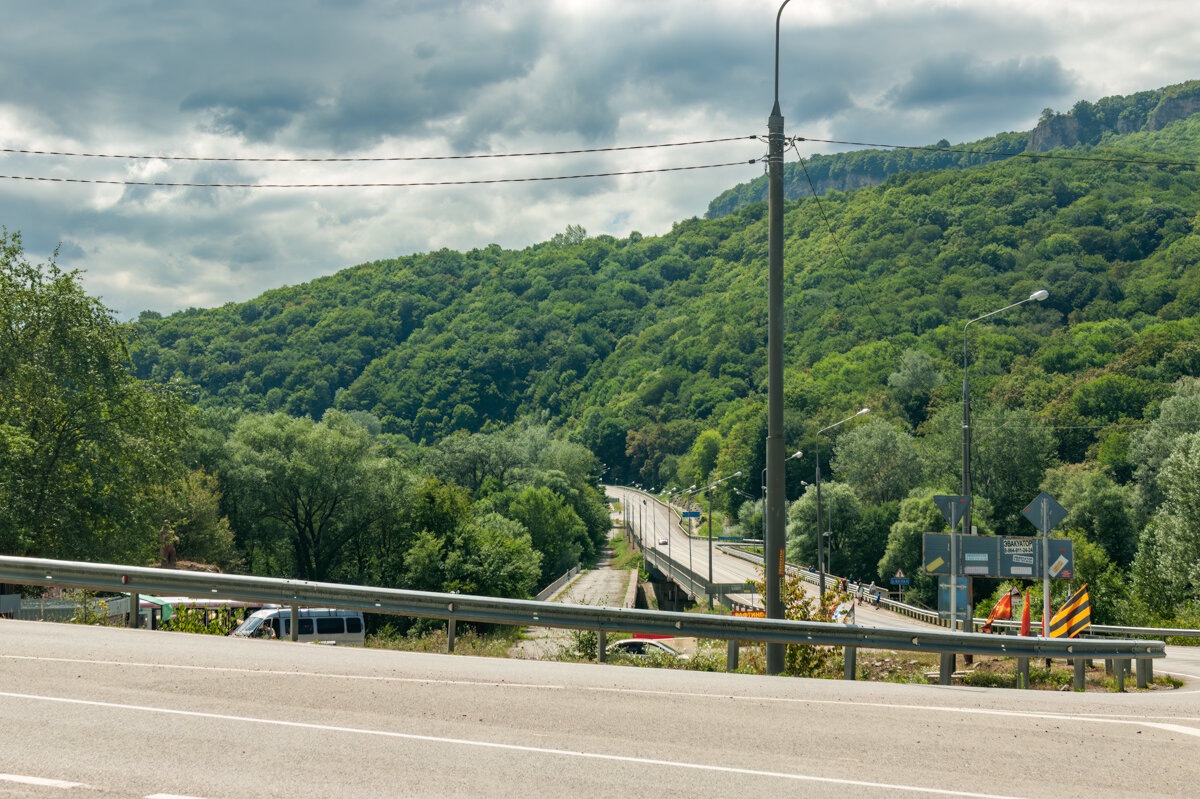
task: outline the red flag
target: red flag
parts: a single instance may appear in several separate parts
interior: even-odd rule
[[[1003,595],[993,608],[987,620],[982,628],[982,632],[990,632],[992,622],[997,619],[1011,619],[1012,613],[1012,594],[1011,591]]]
[[[1025,595],[1024,605],[1022,613],[1021,629],[1020,634],[1023,636],[1030,636],[1030,614],[1029,591],[1027,588]]]

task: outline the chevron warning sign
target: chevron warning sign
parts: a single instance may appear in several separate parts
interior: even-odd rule
[[[1049,625],[1048,636],[1052,638],[1065,637],[1069,638],[1074,637],[1091,625],[1090,610],[1090,602],[1086,584],[1074,593],[1052,618]]]

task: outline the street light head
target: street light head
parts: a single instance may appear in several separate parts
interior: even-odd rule
[[[1029,299],[1039,301],[1045,300],[1048,296],[1048,291],[1044,289],[1037,291],[1030,295]]]
[[[794,459],[802,456],[804,452],[798,450],[786,459],[788,460]]]
[[[866,414],[870,412],[870,410],[871,409],[863,407],[856,415],[861,415]]]
[[[739,477],[742,475],[742,471],[738,471],[734,473],[733,477]]]

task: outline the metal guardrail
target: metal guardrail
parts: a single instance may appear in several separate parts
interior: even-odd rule
[[[1138,663],[1165,656],[1165,645],[1159,641],[1094,639],[1048,639],[934,631],[918,633],[857,627],[852,625],[602,607],[324,583],[293,580],[0,556],[0,581],[18,584],[73,586],[105,591],[208,597],[277,603],[285,605],[330,607],[391,614],[505,624],[750,641],[847,647],[848,655],[860,648],[1019,657],[1138,659]]]

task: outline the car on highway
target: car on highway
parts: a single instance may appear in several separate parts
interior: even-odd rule
[[[657,540],[657,544],[660,546],[665,546],[669,545],[669,540],[665,537],[659,537]]]
[[[608,654],[633,658],[645,658],[655,656],[673,658],[684,658],[688,657],[667,644],[655,639],[648,639],[632,638],[615,642],[609,646],[607,650]]]

